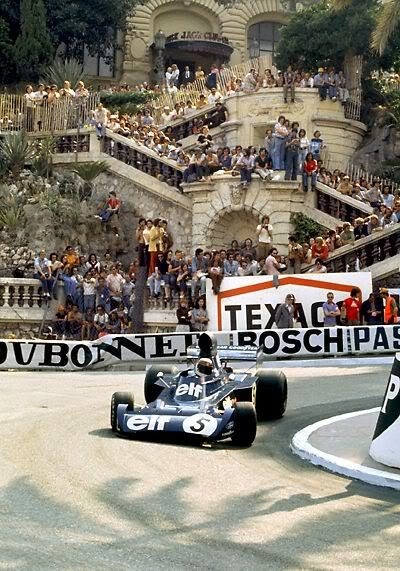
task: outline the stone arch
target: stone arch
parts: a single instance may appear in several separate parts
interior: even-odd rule
[[[236,239],[239,243],[243,241],[247,238],[251,238],[255,243],[255,230],[259,222],[262,213],[258,210],[251,206],[245,206],[239,210],[235,210],[230,207],[224,208],[217,213],[210,222],[206,231],[206,244],[208,248],[225,248],[229,247],[232,240]]]
[[[152,44],[154,35],[157,30],[153,28],[158,16],[164,12],[174,10],[185,10],[186,13],[191,12],[195,15],[197,14],[202,17],[207,17],[212,21],[218,21],[218,32],[220,27],[220,17],[224,10],[223,6],[219,5],[213,0],[206,0],[201,2],[192,0],[185,0],[182,2],[167,0],[150,0],[142,5],[137,6],[134,15],[132,19],[136,25],[140,24],[140,28],[141,34],[148,46]]]

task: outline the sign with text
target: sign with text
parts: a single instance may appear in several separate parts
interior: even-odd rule
[[[182,333],[139,334],[125,335],[110,335],[93,342],[88,341],[0,340],[0,369],[14,369],[25,370],[40,369],[63,370],[69,371],[101,368],[122,363],[140,363],[144,366],[153,362],[177,362],[185,360],[188,346],[195,345],[199,333]],[[232,359],[241,355],[240,348],[257,348],[262,345],[265,358],[316,356],[377,353],[392,353],[400,350],[400,325],[388,326],[316,328],[298,329],[274,329],[254,331],[232,331],[216,332],[217,342],[232,355]]]
[[[218,331],[239,330],[263,330],[275,328],[275,314],[279,305],[284,303],[286,295],[290,293],[295,296],[298,317],[297,321],[302,328],[323,326],[323,317],[322,306],[326,299],[327,291],[333,291],[337,303],[349,297],[351,291],[355,286],[361,290],[363,300],[367,299],[372,290],[372,281],[370,272],[355,272],[353,273],[343,273],[284,275],[277,276],[278,282],[274,281],[273,276],[230,277],[223,279],[220,291],[216,296],[211,289],[211,280],[207,280],[207,307],[210,319],[209,326],[210,330]]]

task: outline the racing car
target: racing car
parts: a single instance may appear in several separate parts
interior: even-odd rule
[[[225,358],[233,357],[238,360],[255,360],[258,366],[262,360],[262,347],[258,350],[251,347],[217,347],[216,337],[209,332],[200,334],[197,347],[189,347],[187,355],[192,362],[190,367],[180,372],[173,366],[152,366],[147,370],[144,382],[144,392],[146,405],[135,408],[133,395],[128,392],[117,392],[112,395],[111,404],[111,429],[121,436],[160,435],[164,433],[190,437],[207,442],[214,442],[225,439],[231,438],[233,444],[239,446],[250,446],[255,439],[258,421],[281,418],[285,412],[287,400],[287,380],[283,372],[270,370],[256,367],[254,374],[250,372],[235,374]]]

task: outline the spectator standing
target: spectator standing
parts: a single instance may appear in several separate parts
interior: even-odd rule
[[[257,83],[256,72],[255,68],[251,68],[249,72],[245,75],[243,83],[243,91],[246,93],[253,93],[257,91],[258,84]]]
[[[186,298],[181,298],[180,301],[179,306],[176,312],[177,320],[178,322],[176,328],[176,332],[185,332],[190,331],[191,327],[191,313],[189,310]]]
[[[291,102],[294,103],[295,101],[295,74],[292,69],[292,65],[289,65],[286,70],[283,77],[284,77],[283,87],[284,103],[288,103],[288,93],[290,93]]]
[[[261,223],[257,226],[256,230],[256,234],[258,238],[257,255],[258,259],[264,258],[266,259],[271,251],[273,239],[273,227],[271,223],[270,225],[270,220],[269,216],[263,216]]]
[[[285,143],[286,147],[285,162],[285,180],[297,181],[297,176],[299,160],[300,141],[297,128],[293,128],[287,138]]]
[[[218,102],[222,103],[223,101],[223,97],[221,93],[217,91],[216,87],[212,87],[211,89],[211,93],[208,95],[207,100],[209,105],[214,105]]]
[[[343,230],[340,234],[340,239],[343,246],[346,245],[354,245],[355,239],[353,228],[352,228],[350,223],[348,222],[344,222],[343,225]]]
[[[164,231],[161,225],[162,219],[156,218],[149,232],[149,245],[148,249],[149,255],[149,276],[154,273],[157,259],[157,255],[160,249],[159,246],[160,242],[162,239]]]
[[[350,297],[346,298],[343,302],[341,313],[341,321],[346,320],[348,326],[355,326],[360,325],[360,320],[361,302],[359,298],[360,296],[360,290],[357,288],[353,288],[350,293]]]
[[[306,156],[305,160],[303,164],[303,191],[308,193],[308,181],[311,177],[311,190],[315,191],[317,180],[317,176],[318,166],[317,161],[313,158],[313,154],[309,151]]]
[[[294,303],[294,294],[287,294],[284,303],[279,305],[276,311],[275,316],[275,323],[278,329],[285,329],[294,327],[294,316],[295,312]]]
[[[99,140],[105,136],[108,119],[108,113],[107,109],[103,107],[102,103],[99,102],[96,107],[96,109],[94,112],[94,119],[96,130],[96,134]]]
[[[316,237],[314,242],[311,248],[313,258],[318,258],[322,260],[327,260],[329,254],[329,250],[324,239],[321,237]]]
[[[205,299],[204,297],[200,297],[195,304],[193,309],[191,312],[191,322],[193,331],[206,331],[209,319],[208,313],[206,309]]]
[[[398,309],[395,299],[389,294],[389,290],[386,288],[380,288],[380,293],[383,299],[384,307],[384,324],[393,324],[397,323]]]
[[[274,142],[271,155],[272,161],[273,170],[285,170],[285,163],[284,159],[285,151],[285,142],[289,132],[285,124],[285,118],[282,114],[275,125],[274,130]]]
[[[371,293],[368,298],[368,299],[363,302],[361,308],[361,316],[364,324],[369,325],[379,325],[383,324],[384,320],[384,312],[383,299],[379,294]]]
[[[288,255],[288,274],[301,274],[301,265],[303,261],[303,249],[301,245],[297,241],[295,236],[289,236]]]
[[[322,140],[320,131],[316,130],[313,137],[310,142],[309,148],[309,152],[311,152],[313,156],[313,158],[317,161],[321,159],[321,153],[323,146],[323,138]]]
[[[122,275],[118,271],[117,267],[113,266],[111,269],[111,273],[107,276],[106,280],[106,284],[109,289],[110,297],[110,302],[111,310],[117,307],[122,300],[122,286],[125,281]]]
[[[324,327],[335,327],[337,323],[336,322],[336,318],[340,316],[340,310],[338,306],[334,300],[334,294],[331,292],[327,292],[327,300],[322,307],[324,315]]]
[[[304,161],[305,161],[309,146],[309,140],[306,135],[306,131],[304,129],[300,129],[298,135],[300,141],[299,150],[299,169],[302,173],[303,167]]]
[[[185,86],[193,82],[193,73],[188,65],[186,65],[184,70],[182,74],[182,85]]]
[[[272,248],[271,252],[267,257],[265,263],[265,271],[267,275],[271,275],[278,276],[280,273],[280,264],[277,259],[278,255],[278,251],[274,248]]]

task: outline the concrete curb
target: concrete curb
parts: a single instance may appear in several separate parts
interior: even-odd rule
[[[381,469],[376,469],[356,463],[348,459],[325,452],[313,446],[309,441],[310,436],[319,429],[338,422],[368,414],[379,412],[380,407],[376,408],[339,415],[323,420],[308,426],[296,433],[293,438],[291,444],[292,451],[301,458],[310,462],[314,465],[323,467],[330,471],[349,477],[357,479],[373,485],[393,488],[400,490],[400,469],[397,474],[385,470],[383,464]]]

